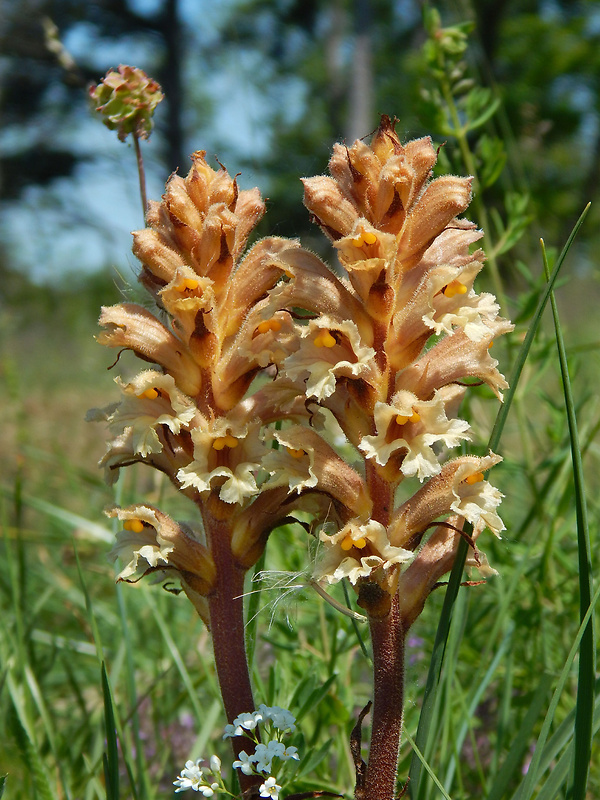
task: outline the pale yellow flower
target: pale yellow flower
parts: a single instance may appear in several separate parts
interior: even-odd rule
[[[415,557],[413,553],[390,544],[385,527],[381,523],[371,520],[364,522],[353,520],[332,536],[322,530],[318,536],[324,547],[324,554],[317,564],[313,576],[317,582],[336,583],[347,577],[353,585],[363,578],[368,578],[377,570],[387,571],[394,567],[408,563]]]
[[[353,378],[360,377],[366,381],[374,380],[377,374],[377,368],[374,361],[375,352],[372,348],[363,344],[356,324],[350,320],[338,322],[326,314],[315,320],[310,320],[307,326],[297,326],[298,332],[303,340],[299,349],[285,361],[285,374],[294,380],[306,380],[306,396],[322,400],[328,398],[334,393],[337,380],[342,377]]]
[[[374,412],[374,418],[377,429],[377,435],[364,437],[359,445],[360,450],[365,453],[366,457],[375,459],[378,464],[385,466],[393,452],[406,451],[401,464],[402,473],[407,476],[417,476],[421,481],[440,472],[441,466],[432,446],[440,442],[447,447],[456,447],[462,440],[470,438],[468,422],[458,419],[448,419],[445,412],[445,400],[442,392],[436,390],[433,399],[428,401],[421,400],[411,392],[402,390],[396,393],[389,404],[376,402]]]

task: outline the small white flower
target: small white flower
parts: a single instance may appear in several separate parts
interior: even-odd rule
[[[253,763],[256,759],[255,758],[255,754],[249,755],[244,751],[239,752],[239,760],[233,761],[233,769],[240,769],[241,772],[246,775],[250,775],[254,773]]]
[[[276,779],[273,777],[269,777],[260,787],[260,797],[271,798],[278,800],[279,792],[282,787],[276,783]]]
[[[230,738],[237,736],[243,735],[243,728],[239,725],[227,724],[224,729],[223,739]]]
[[[293,746],[287,746],[279,757],[283,760],[287,760],[291,759],[298,760],[300,758],[298,754],[297,747]]]
[[[178,787],[175,791],[176,793],[184,791],[191,788],[195,791],[201,791],[202,785],[204,778],[200,766],[201,758],[194,762],[189,760],[185,763],[185,767],[174,783],[174,785]]]
[[[210,768],[213,773],[220,773],[221,769],[221,761],[219,757],[213,754],[210,759]]]
[[[272,760],[275,755],[268,746],[260,742],[256,747],[255,752],[251,759],[255,764],[255,768],[257,772],[269,773],[271,769]],[[273,744],[269,741],[269,745]]]
[[[277,706],[271,707],[262,704],[258,707],[263,714],[266,721],[268,719],[273,722],[274,727],[280,730],[289,730],[293,732],[296,728],[295,723],[296,720],[289,710]]]
[[[281,758],[283,754],[285,749],[285,745],[283,743],[276,740],[272,740],[267,743],[267,751],[272,758],[275,757]]]
[[[253,712],[245,712],[239,715],[233,722],[233,726],[240,726],[247,730],[251,730],[255,729],[258,723],[262,721],[263,717],[260,711],[255,711]]]
[[[211,786],[203,785],[204,786],[199,786],[196,790],[203,794],[203,796],[208,797],[212,797],[214,794],[214,790]],[[213,784],[213,786],[218,786],[218,784]]]

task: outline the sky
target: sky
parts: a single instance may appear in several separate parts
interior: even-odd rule
[[[31,186],[24,191],[21,200],[3,206],[0,236],[14,268],[27,273],[36,283],[52,283],[68,275],[73,277],[102,269],[113,268],[127,276],[137,270],[137,262],[131,254],[131,231],[143,226],[134,149],[131,141],[122,143],[91,114],[80,113],[51,133],[56,144],[95,155],[92,159],[80,165],[73,176],[56,180],[48,187]],[[269,146],[269,139],[260,123],[267,104],[273,102],[273,90],[265,74],[265,92],[258,91],[254,78],[265,69],[258,55],[236,49],[219,56],[219,70],[208,72],[203,60],[188,55],[185,65],[188,75],[187,86],[199,80],[203,90],[214,102],[209,124],[202,130],[188,130],[186,150],[206,149],[209,156],[218,155],[232,175],[238,172],[238,161],[250,153],[257,165]],[[121,36],[98,41],[91,26],[82,23],[71,30],[62,42],[76,61],[85,59],[98,67],[98,79],[103,76],[107,63],[115,66],[122,62],[142,67],[151,55],[146,43]],[[219,24],[236,0],[182,0],[180,9],[183,26],[197,45],[210,47],[216,43]],[[150,199],[160,199],[167,177],[158,157],[158,141],[155,137],[142,144]],[[287,104],[291,118],[299,113],[303,100],[302,83],[291,81],[279,93],[278,102]],[[0,139],[0,147],[8,149],[20,146],[20,138],[31,132],[8,129]],[[129,0],[137,11],[149,13],[162,4],[159,0]],[[246,169],[239,179],[242,188],[262,183],[262,176]],[[168,110],[164,103],[156,112],[157,125]],[[183,174],[188,170],[185,164],[180,167]]]

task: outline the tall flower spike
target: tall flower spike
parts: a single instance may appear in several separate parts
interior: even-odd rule
[[[450,451],[471,438],[470,424],[457,416],[470,376],[488,384],[500,399],[506,383],[488,349],[493,339],[513,329],[490,294],[477,294],[473,284],[484,263],[484,252],[474,247],[482,233],[461,217],[470,202],[471,178],[431,176],[437,153],[428,137],[402,145],[389,118],[384,116],[370,144],[335,145],[329,175],[305,179],[305,204],[337,250],[340,267],[334,271],[295,241],[268,237],[245,252],[249,235],[265,208],[257,190],[241,191],[223,167],[213,171],[202,152],[195,153],[187,177],[171,176],[161,203],[149,203],[146,229],[134,233],[134,251],[142,263],[141,281],[162,311],[161,321],[147,309],[128,303],[102,310],[102,344],[130,349],[153,366],[121,385],[123,402],[90,413],[90,418],[106,420],[114,437],[102,462],[110,476],[135,460],[159,468],[198,508],[203,530],[196,533],[146,505],[114,512],[125,524],[116,550],[127,557],[120,578],[133,580],[149,571],[172,570],[211,629],[218,675],[229,722],[254,709],[244,647],[243,591],[245,573],[261,555],[271,532],[297,510],[309,515],[319,536],[321,554],[313,578],[322,585],[348,578],[370,620],[374,658],[375,687],[370,757],[365,774],[359,777],[357,796],[393,800],[401,717],[404,638],[440,577],[452,567],[461,537],[469,543],[471,563],[487,576],[493,573],[477,544],[486,526],[498,536],[504,527],[497,511],[501,495],[485,478],[499,456],[450,458]],[[242,792],[272,790],[241,771]],[[255,394],[248,390],[259,373],[264,379]],[[239,761],[242,746],[235,736],[231,741]]]
[[[306,310],[310,319],[296,319],[297,347],[279,366],[280,379],[295,382],[311,413],[311,448],[303,447],[297,464],[280,451],[268,457],[270,480],[281,487],[287,474],[290,494],[333,495],[323,479],[328,470],[315,471],[309,452],[325,452],[314,440],[322,436],[331,450],[331,435],[316,423],[317,412],[333,415],[343,434],[342,451],[347,456],[349,442],[364,462],[355,472],[364,474],[365,514],[337,501],[336,514],[320,531],[321,553],[313,578],[325,584],[348,577],[370,619],[376,669],[371,750],[366,773],[359,781],[356,796],[392,800],[402,704],[403,641],[439,578],[451,569],[461,537],[471,545],[468,563],[478,567],[485,577],[494,574],[476,543],[485,526],[498,535],[504,527],[496,511],[502,495],[487,482],[484,473],[500,459],[492,454],[482,459],[464,455],[449,461],[449,451],[472,437],[469,423],[457,417],[469,376],[489,385],[499,398],[507,385],[488,349],[493,339],[513,329],[501,316],[493,295],[476,293],[473,282],[485,264],[483,251],[474,247],[483,234],[469,221],[459,218],[470,203],[472,179],[453,176],[431,177],[437,154],[429,137],[402,144],[389,117],[384,117],[370,144],[358,140],[350,147],[335,144],[329,174],[304,180],[306,206],[338,252],[339,268],[331,270],[315,256],[294,248],[285,253],[290,280],[271,293],[271,301]],[[402,486],[403,504],[396,508],[397,487],[405,481],[416,484]],[[472,525],[472,535],[463,531],[465,521]],[[328,456],[332,465],[338,457],[332,450]]]
[[[123,395],[122,402],[89,413],[89,419],[106,420],[113,438],[102,462],[111,481],[122,467],[138,461],[164,471],[176,488],[196,503],[203,528],[196,534],[147,505],[111,512],[125,523],[113,553],[125,561],[119,579],[136,580],[148,573],[169,573],[180,578],[182,586],[213,634],[216,663],[228,718],[252,711],[253,703],[244,650],[243,589],[245,571],[259,559],[271,530],[295,507],[306,505],[306,498],[286,498],[287,492],[274,485],[261,489],[257,480],[262,459],[270,450],[259,435],[260,425],[285,417],[297,422],[311,415],[292,384],[280,381],[274,393],[265,387],[247,400],[243,398],[257,373],[269,374],[297,348],[297,335],[290,312],[273,298],[288,279],[287,251],[300,248],[298,243],[275,238],[263,239],[245,252],[249,235],[265,209],[258,190],[241,191],[223,167],[214,170],[207,164],[204,152],[197,152],[187,177],[171,176],[161,203],[150,203],[147,215],[148,227],[134,233],[134,252],[142,264],[140,280],[161,310],[161,319],[146,308],[128,302],[102,310],[100,342],[111,347],[129,349],[152,366],[127,381],[118,381]],[[244,790],[253,784],[252,776],[242,781]]]

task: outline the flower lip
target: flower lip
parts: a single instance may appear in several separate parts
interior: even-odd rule
[[[361,578],[368,578],[376,570],[388,571],[397,565],[410,562],[414,557],[413,553],[402,548],[392,546],[389,541],[386,530],[382,524],[372,520],[362,524],[359,520],[352,520],[343,529],[332,535],[328,535],[325,531],[320,531],[319,539],[325,546],[325,552],[314,573],[314,578],[317,582],[324,581],[331,584],[336,583],[346,577],[355,585]]]
[[[442,469],[437,456],[432,448],[434,444],[441,443],[447,447],[457,446],[461,440],[470,438],[468,423],[464,420],[447,418],[445,406],[452,398],[452,393],[435,392],[432,400],[422,401],[413,393],[403,390],[395,394],[389,404],[379,402],[375,404],[374,417],[378,434],[365,436],[359,444],[359,449],[382,466],[386,465],[393,454],[406,450],[400,469],[405,476],[416,476],[423,480],[438,473]]]

